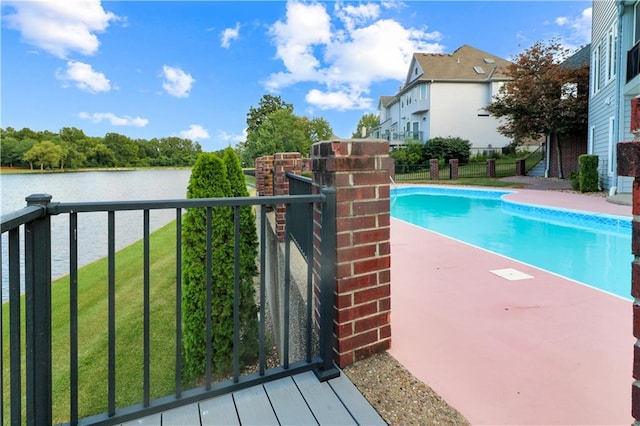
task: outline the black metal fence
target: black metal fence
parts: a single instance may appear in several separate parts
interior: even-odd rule
[[[52,424],[52,379],[61,373],[52,366],[52,340],[51,215],[69,215],[70,270],[68,294],[68,348],[68,405],[64,411],[69,413],[68,424],[116,424],[278,378],[313,369],[319,377],[330,378],[338,372],[333,362],[333,296],[335,289],[335,190],[326,187],[320,194],[264,197],[114,202],[52,203],[50,195],[34,195],[27,198],[27,206],[21,210],[3,215],[1,219],[1,233],[8,241],[8,270],[1,270],[3,280],[8,274],[9,302],[2,305],[2,310],[9,310],[8,324],[2,322],[2,354],[8,347],[9,359],[0,359],[1,384],[3,400],[0,422],[14,424]],[[265,312],[265,244],[260,244],[259,315],[259,359],[257,371],[241,376],[238,366],[239,323],[238,316],[239,209],[242,205],[259,207],[261,241],[265,241],[266,207],[284,203],[287,207],[287,234],[296,222],[295,209],[311,210],[315,204],[321,206],[322,222],[321,258],[314,261],[321,266],[318,318],[312,318],[314,309],[308,309],[306,319],[307,340],[305,359],[289,360],[286,353],[277,366],[268,366],[265,359],[267,326]],[[231,378],[213,383],[209,372],[195,388],[185,389],[181,378],[182,360],[182,216],[184,209],[203,208],[207,211],[207,236],[211,235],[212,212],[218,207],[231,207],[234,211],[236,241],[233,261],[235,269],[233,374]],[[83,379],[79,366],[84,355],[78,337],[79,288],[78,259],[78,217],[91,211],[105,214],[108,225],[108,271],[105,283],[107,300],[99,301],[108,305],[108,317],[104,324],[93,324],[108,337],[105,349],[108,373],[104,381]],[[150,236],[149,217],[153,210],[175,209],[176,230],[175,243],[175,298],[172,303],[175,307],[175,335],[165,338],[175,340],[175,374],[172,394],[152,399],[154,383],[150,380],[151,354],[150,290],[153,286],[150,269],[154,262],[149,247]],[[121,323],[116,328],[116,288],[119,284],[115,260],[115,235],[116,213],[122,211],[143,211],[143,292],[143,327],[139,330],[142,349],[123,348],[118,346]],[[139,400],[120,407],[115,377],[121,377],[116,360],[122,350],[129,357],[139,353],[143,378],[137,384]],[[105,412],[82,415],[78,397],[80,392],[103,392],[107,408]],[[314,222],[307,222],[300,226],[299,235],[306,233],[311,242]],[[319,347],[311,347],[311,330],[318,323]],[[209,272],[212,252],[216,249],[207,238],[206,260]],[[211,278],[207,282],[207,304],[210,308],[215,302],[211,297]],[[290,284],[289,275],[285,274],[284,282],[280,283],[286,290]],[[207,321],[207,339],[212,338],[211,323]],[[312,303],[312,284],[309,280],[308,302]],[[211,345],[207,345],[206,359],[211,359]],[[288,343],[288,324],[283,334]],[[24,284],[24,297],[20,292]]]
[[[313,250],[313,235],[308,233],[308,229],[313,226],[313,210],[311,205],[296,204],[298,205],[291,205],[287,212],[291,215],[287,219],[287,223],[291,223],[290,231],[290,235],[305,259],[308,263]],[[286,176],[288,178],[290,195],[312,195],[312,179],[288,172],[287,171]]]

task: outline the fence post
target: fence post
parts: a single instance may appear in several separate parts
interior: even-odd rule
[[[289,195],[289,181],[285,173],[291,172],[300,176],[302,169],[302,164],[301,153],[295,153],[278,153],[274,154],[272,161],[274,171],[273,180],[273,195],[280,196]],[[275,224],[278,241],[283,241],[285,234],[285,221],[286,223],[285,213],[286,209],[284,204],[280,204],[276,206]]]
[[[52,198],[49,194],[34,194],[26,198],[28,206],[43,206],[43,216],[25,225],[25,314],[26,336],[26,390],[27,424],[52,424],[52,383],[51,360],[51,238],[50,217],[46,210]]]
[[[313,175],[314,192],[323,186],[336,187],[335,227],[335,247],[330,251],[335,252],[336,270],[335,274],[336,288],[334,298],[335,319],[334,323],[335,341],[334,353],[337,364],[342,367],[388,349],[391,343],[390,311],[391,277],[390,267],[391,257],[390,234],[390,188],[389,169],[391,165],[388,142],[384,140],[368,139],[340,139],[315,143],[312,147]],[[317,227],[314,250],[319,250],[317,242],[319,232]],[[324,257],[325,253],[321,251],[320,256]]]
[[[496,176],[496,160],[494,159],[487,159],[486,167],[486,171],[487,177],[491,178],[495,178]]]
[[[429,160],[430,180],[439,180],[439,160],[437,159],[431,159]]]
[[[324,187],[321,192],[326,196],[326,201],[322,207],[321,232],[320,285],[319,327],[320,345],[320,354],[322,358],[322,364],[316,373],[321,380],[327,380],[338,376],[339,372],[334,363],[334,322],[335,318],[334,307],[334,300],[336,289],[336,192],[335,188]]]
[[[451,159],[449,160],[450,174],[450,179],[453,180],[457,180],[458,178],[459,172],[458,174],[459,160],[457,159]]]
[[[524,159],[517,159],[516,162],[516,176],[525,176],[526,174],[526,160]]]

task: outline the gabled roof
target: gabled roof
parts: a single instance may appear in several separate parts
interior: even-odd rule
[[[395,97],[396,96],[380,96],[379,101],[379,106],[388,107],[394,101]]]
[[[419,65],[423,72],[417,79],[418,81],[445,80],[449,81],[462,80],[466,81],[475,80],[481,81],[492,80],[509,80],[506,70],[511,62],[499,57],[467,45],[463,45],[451,54],[414,53],[414,59]],[[407,82],[416,80],[411,80],[411,73],[415,71],[410,68]]]
[[[590,66],[590,43],[581,48],[570,57],[563,62],[562,65],[567,68],[572,70],[576,70],[581,68],[584,66]]]

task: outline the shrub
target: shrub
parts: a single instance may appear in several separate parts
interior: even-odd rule
[[[258,345],[258,329],[257,316],[258,310],[255,301],[255,292],[253,279],[258,273],[256,262],[258,251],[258,240],[256,226],[256,218],[252,206],[241,206],[240,211],[240,314],[241,345],[240,354],[249,357],[257,353]],[[243,171],[238,156],[233,148],[229,147],[224,150],[222,158],[226,167],[227,175],[230,185],[230,197],[245,197],[249,196]]]
[[[598,155],[593,155],[583,154],[578,157],[578,174],[579,188],[581,192],[596,192],[599,190],[598,165]]]
[[[446,163],[451,159],[458,159],[459,162],[463,164],[469,162],[471,143],[467,140],[457,137],[449,137],[445,138],[441,137],[435,137],[426,142],[424,149],[424,154],[427,159],[437,159],[442,160]]]
[[[572,171],[569,175],[569,179],[571,183],[571,186],[573,190],[579,191],[580,187],[579,177],[579,173],[578,172]]]
[[[206,315],[207,307],[206,282],[207,278],[206,261],[206,208],[191,208],[185,215],[182,233],[183,243],[183,295],[182,299],[183,319],[183,348],[184,364],[183,375],[187,380],[194,379],[203,374],[206,360]],[[220,375],[229,372],[232,366],[233,354],[234,265],[234,225],[232,207],[213,207],[212,211],[211,260],[211,281],[212,297],[211,314],[212,334],[211,339],[213,372]],[[227,169],[222,159],[211,153],[201,153],[192,170],[187,192],[187,198],[215,198],[229,196],[232,192]],[[256,321],[254,300],[246,306],[247,298],[254,294],[243,287],[241,294],[241,312],[244,308]],[[240,330],[244,345],[240,350],[254,337],[254,324],[244,315],[246,329]],[[240,263],[247,268],[248,261],[244,260]],[[243,286],[251,280],[242,279]],[[246,354],[240,352],[241,358]]]
[[[397,148],[393,150],[389,155],[395,160],[396,164],[400,166],[409,165],[411,166],[421,164],[424,162],[423,150],[423,144],[417,141],[413,140],[407,140],[405,145]]]

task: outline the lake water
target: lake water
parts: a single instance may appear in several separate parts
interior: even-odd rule
[[[134,171],[108,171],[31,174],[0,174],[1,213],[3,214],[26,207],[25,199],[29,194],[44,193],[52,195],[52,202],[113,201],[138,200],[185,199],[191,170],[138,170]],[[103,213],[84,213],[78,215],[78,262],[80,266],[90,263],[107,255],[107,212]],[[56,279],[69,273],[69,215],[65,214],[58,216],[52,216],[52,276]],[[142,212],[116,212],[116,250],[121,249],[142,238]],[[151,231],[158,229],[175,218],[175,210],[152,210],[150,214]],[[7,238],[2,238],[2,300],[8,300],[8,265]]]

